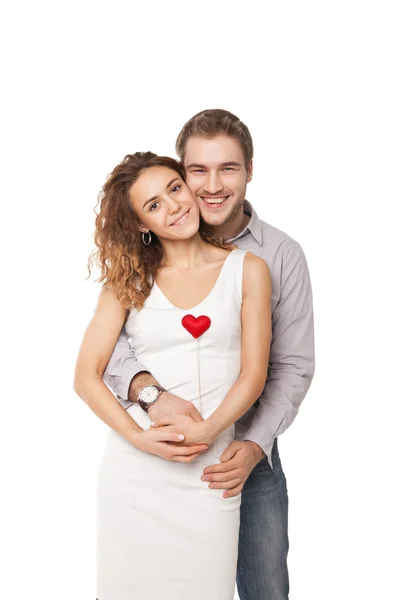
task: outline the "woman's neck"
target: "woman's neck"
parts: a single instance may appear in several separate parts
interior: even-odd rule
[[[160,267],[177,267],[183,269],[190,269],[200,264],[205,262],[205,257],[210,245],[201,237],[199,233],[197,233],[189,239],[179,241],[175,240],[160,240],[164,251],[164,258]]]

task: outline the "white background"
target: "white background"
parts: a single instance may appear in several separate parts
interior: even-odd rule
[[[106,428],[72,392],[73,367],[81,336],[95,305],[99,285],[85,280],[85,264],[91,245],[96,197],[108,173],[128,152],[147,150],[174,155],[174,141],[183,123],[203,108],[225,108],[237,114],[251,128],[255,147],[255,176],[247,192],[260,217],[299,240],[307,256],[314,289],[317,362],[316,377],[295,423],[279,442],[290,495],[290,567],[292,600],[363,600],[400,597],[397,579],[400,500],[395,491],[398,478],[399,357],[398,220],[393,217],[399,204],[399,34],[398,3],[381,1],[289,2],[84,2],[13,2],[1,12],[0,38],[2,63],[1,124],[1,338],[2,342],[1,495],[1,599],[94,600],[95,478]]]

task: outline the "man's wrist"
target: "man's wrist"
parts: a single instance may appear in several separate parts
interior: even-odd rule
[[[258,462],[264,458],[265,454],[262,448],[255,442],[251,440],[244,440],[245,443],[250,445],[257,461]]]
[[[143,388],[150,385],[157,385],[157,382],[154,378],[149,372],[145,371],[141,371],[132,378],[129,388],[128,393],[128,400],[132,402],[137,402],[140,391]]]
[[[138,397],[137,401],[140,407],[147,413],[148,413],[149,408],[157,403],[160,397],[166,390],[158,385],[152,384],[141,388]]]
[[[160,401],[164,398],[164,394],[167,392],[162,392],[159,396],[155,402],[148,407],[147,412],[148,415],[151,420],[154,420],[158,418],[158,408]]]

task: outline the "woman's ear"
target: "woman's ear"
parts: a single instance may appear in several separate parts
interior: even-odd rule
[[[139,231],[139,232],[143,233],[147,233],[149,230],[149,229],[145,227],[142,223],[139,223],[137,227]]]

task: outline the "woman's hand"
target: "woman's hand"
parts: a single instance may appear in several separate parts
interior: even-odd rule
[[[192,462],[208,447],[205,444],[187,445],[185,441],[185,436],[181,433],[175,433],[170,431],[159,429],[154,429],[150,429],[135,433],[132,443],[137,448],[147,453],[156,455],[167,460],[186,463]]]
[[[196,421],[190,416],[179,414],[173,414],[158,419],[152,423],[151,428],[155,430],[168,432],[175,435],[179,432],[185,435],[185,445],[196,445],[203,444],[210,445],[214,440],[216,436],[210,427],[207,421]]]

